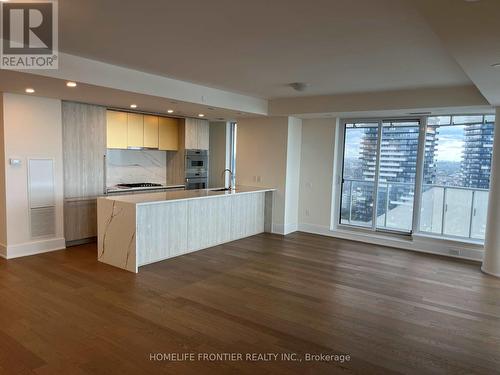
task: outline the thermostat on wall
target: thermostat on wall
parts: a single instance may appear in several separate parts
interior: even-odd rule
[[[9,164],[12,166],[20,166],[22,164],[22,160],[20,159],[10,158],[9,160]]]

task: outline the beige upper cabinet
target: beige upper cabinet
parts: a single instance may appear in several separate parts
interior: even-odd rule
[[[144,115],[144,147],[149,148],[159,148],[159,120],[158,116]]]
[[[111,149],[146,148],[164,150],[179,150],[179,124],[180,120],[176,118],[161,117],[157,116],[107,110],[107,148]]]
[[[140,114],[132,113],[127,113],[127,147],[134,148],[140,148],[144,147],[144,116]]]
[[[192,149],[209,150],[209,124],[207,120],[202,120],[189,118],[185,118],[185,149]]]
[[[127,148],[127,113],[114,111],[107,111],[107,148],[114,149],[123,149]]]
[[[179,136],[179,120],[174,118],[159,117],[159,128],[158,135],[159,133],[158,142],[158,148],[161,150],[178,150]]]

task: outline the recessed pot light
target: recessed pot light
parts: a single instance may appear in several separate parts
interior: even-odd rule
[[[169,110],[168,108],[167,113],[171,113],[170,114],[174,112],[174,110],[170,109]]]
[[[27,88],[26,87],[25,92],[30,94],[35,93],[35,90],[32,88]]]
[[[131,103],[130,108],[134,109],[138,107],[137,106],[136,104],[132,104]]]
[[[199,115],[198,113],[198,117],[204,117],[205,115],[200,113]]]
[[[68,87],[69,87],[73,88],[77,86],[77,83],[75,82],[69,81],[71,82],[67,82],[66,85]]]

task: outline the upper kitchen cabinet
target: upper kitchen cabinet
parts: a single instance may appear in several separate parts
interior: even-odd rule
[[[175,151],[179,149],[179,125],[180,119],[165,117],[150,115],[146,115],[135,113],[131,113],[107,110],[107,148],[112,149],[139,149],[143,148]]]
[[[150,115],[144,115],[144,148],[152,148],[154,149],[159,148],[159,117]]]
[[[158,136],[158,147],[160,150],[175,151],[179,149],[179,120],[174,118],[159,117]]]
[[[127,149],[127,113],[123,112],[111,111],[107,111],[107,148],[114,149]]]
[[[144,115],[140,114],[132,113],[127,113],[127,148],[144,148]]]
[[[185,120],[185,149],[192,149],[209,150],[209,122],[206,120],[187,118]]]

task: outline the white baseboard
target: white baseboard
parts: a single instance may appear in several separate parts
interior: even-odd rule
[[[277,234],[284,235],[285,233],[284,225],[282,224],[273,223],[272,226],[272,233]]]
[[[6,258],[10,259],[32,255],[44,253],[59,250],[65,249],[65,238],[53,238],[51,239],[47,239],[24,243],[15,245],[7,246],[6,253]]]
[[[415,236],[411,239],[392,238],[385,236],[372,233],[368,234],[343,230],[332,231],[329,227],[313,224],[303,223],[299,225],[298,230],[309,233],[316,234],[361,242],[407,250],[432,254],[441,255],[457,258],[478,261],[482,261],[483,257],[483,251],[480,246],[452,241],[443,239],[429,238],[424,238],[419,236]],[[449,253],[451,250],[458,251],[458,255]]]
[[[481,271],[486,274],[500,278],[500,273],[491,272],[486,270],[483,265],[481,268]]]
[[[273,223],[272,228],[272,233],[278,234],[285,235],[292,233],[299,230],[298,227],[300,226],[297,224],[279,224]]]

